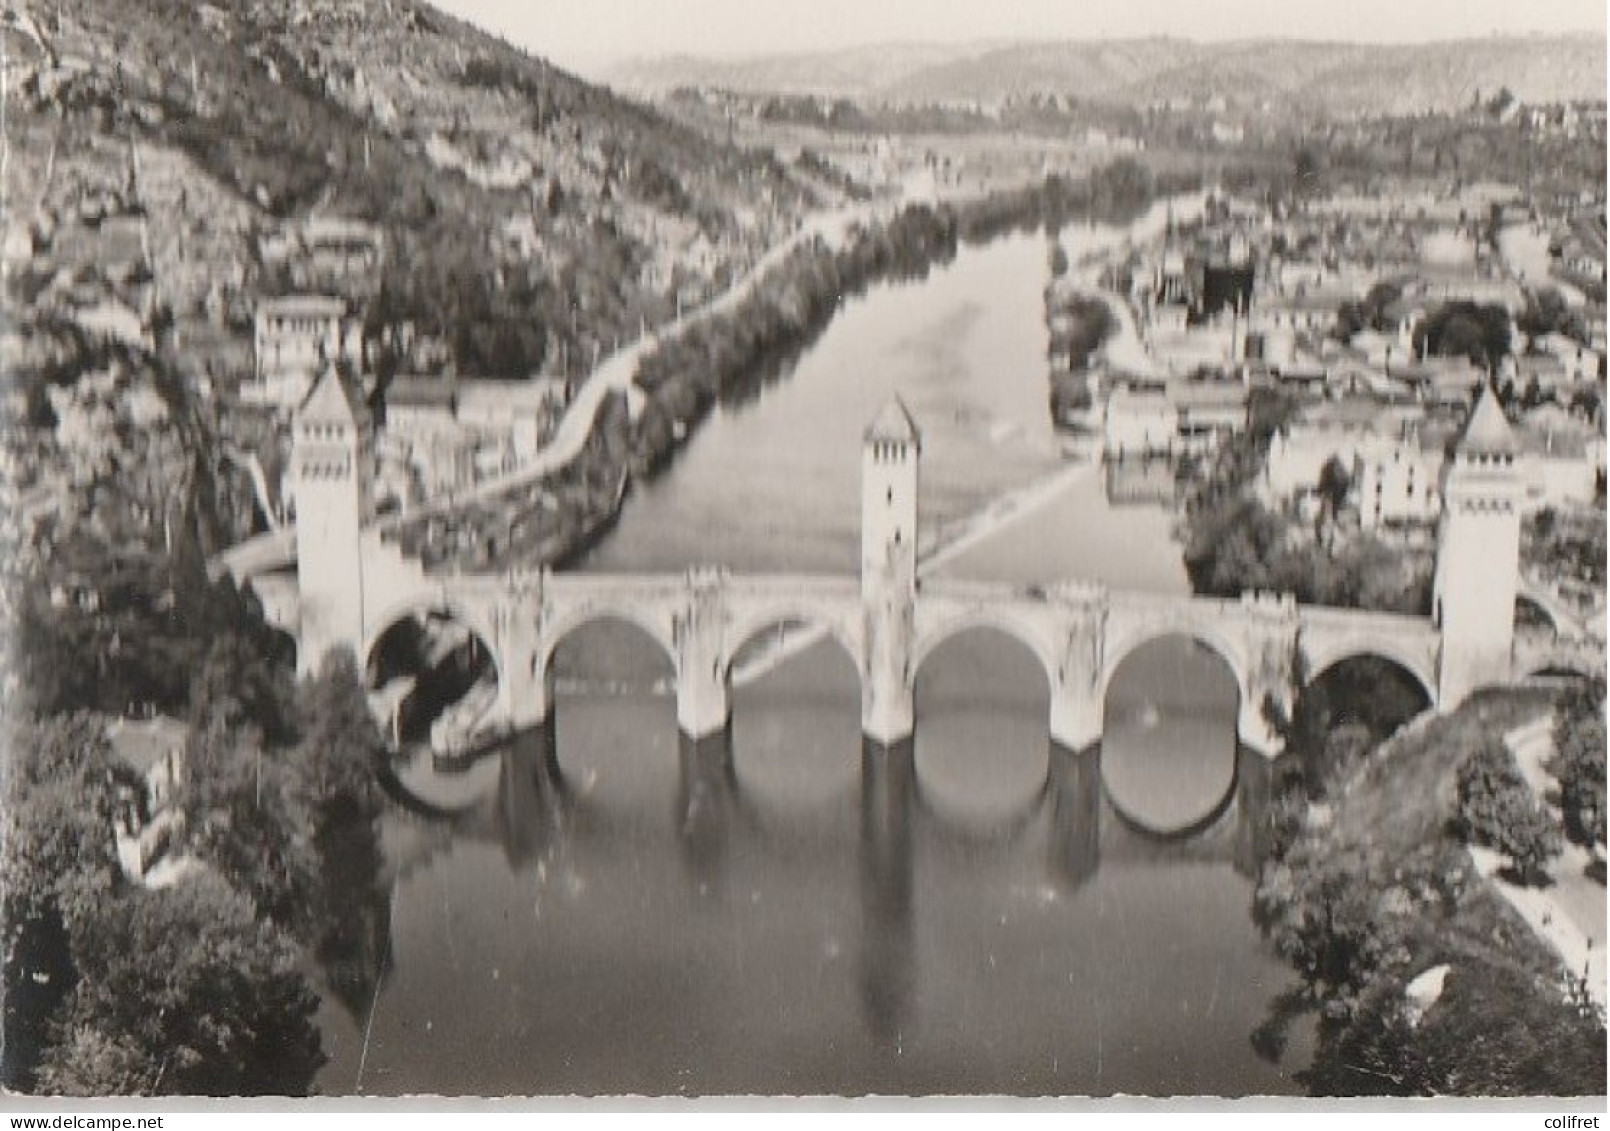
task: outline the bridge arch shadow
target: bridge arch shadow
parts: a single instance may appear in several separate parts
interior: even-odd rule
[[[1382,640],[1367,644],[1353,644],[1317,654],[1305,651],[1302,657],[1302,685],[1299,691],[1307,690],[1324,678],[1335,677],[1336,673],[1362,666],[1384,664],[1412,682],[1425,700],[1425,706],[1429,707],[1436,703],[1436,670],[1406,649],[1397,649]]]
[[[837,626],[807,615],[782,611],[740,623],[729,635],[737,644],[726,660],[724,675],[729,691],[730,718],[727,734],[737,780],[747,801],[777,815],[795,814],[852,794],[858,787],[862,743],[860,709],[862,680],[850,642]]]
[[[1042,810],[1050,776],[1050,683],[1041,651],[1018,633],[983,619],[950,625],[942,634],[935,634],[914,665],[915,736],[913,740],[916,802],[930,823],[966,839],[1012,839]]]
[[[1238,716],[1245,691],[1235,665],[1222,645],[1185,629],[1163,632],[1132,644],[1112,666],[1103,688],[1104,731],[1100,746],[1102,788],[1113,814],[1127,827],[1155,839],[1188,839],[1216,823],[1237,795],[1239,744]]]

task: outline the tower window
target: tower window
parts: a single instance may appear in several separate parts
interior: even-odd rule
[[[892,505],[892,499],[893,495],[892,486],[886,490],[886,502]]]

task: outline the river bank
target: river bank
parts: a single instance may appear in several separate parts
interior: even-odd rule
[[[1078,214],[1132,222],[1152,201],[1155,192],[1186,187],[1171,180],[1160,185],[1121,162],[1075,183],[1052,177],[1041,184],[961,204],[911,205],[881,223],[865,210],[852,210],[813,222],[785,246],[773,251],[746,283],[718,299],[698,316],[650,337],[607,362],[584,386],[540,460],[505,483],[489,483],[449,508],[431,508],[398,521],[399,525],[437,524],[436,536],[464,548],[477,568],[558,564],[574,560],[612,517],[598,509],[604,492],[558,494],[548,489],[556,478],[612,485],[624,473],[640,483],[661,473],[715,405],[754,397],[827,327],[846,298],[889,279],[922,279],[931,268],[954,259],[959,242],[983,243],[1010,232],[1066,223]],[[541,503],[543,528],[571,533],[538,540],[543,552],[533,558],[532,539],[509,535],[523,523],[519,507]]]

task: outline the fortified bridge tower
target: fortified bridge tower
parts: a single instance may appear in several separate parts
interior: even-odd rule
[[[948,638],[974,627],[994,628],[1020,641],[1040,661],[1050,691],[1050,737],[1068,749],[1081,750],[1102,739],[1107,691],[1119,666],[1137,648],[1160,637],[1186,635],[1219,654],[1237,680],[1239,740],[1271,757],[1282,748],[1265,706],[1289,710],[1300,674],[1310,678],[1348,657],[1372,655],[1391,659],[1419,681],[1432,705],[1450,710],[1476,688],[1510,679],[1520,514],[1514,440],[1489,388],[1479,398],[1446,473],[1433,618],[1299,605],[1288,596],[1249,593],[1237,599],[1160,595],[1055,579],[1039,585],[918,578],[917,542],[921,436],[905,404],[893,399],[867,428],[863,442],[860,575],[733,575],[722,569],[639,575],[538,571],[432,572],[364,520],[368,455],[361,405],[334,373],[312,389],[295,422],[292,463],[297,511],[298,635],[301,670],[313,671],[329,647],[351,647],[364,670],[379,637],[400,619],[430,613],[452,617],[480,639],[497,668],[498,694],[472,728],[505,731],[546,724],[555,706],[551,660],[564,637],[591,622],[610,618],[637,626],[664,651],[674,668],[679,728],[693,740],[721,732],[729,725],[732,672],[746,644],[784,624],[801,622],[845,651],[861,679],[863,733],[874,743],[889,747],[913,736],[915,675],[926,657]]]

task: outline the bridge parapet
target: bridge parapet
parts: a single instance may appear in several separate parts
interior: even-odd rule
[[[1242,592],[1240,599],[1241,607],[1253,615],[1268,618],[1294,618],[1298,611],[1298,604],[1294,595],[1288,592],[1276,591],[1254,590]]]
[[[686,573],[687,588],[697,593],[704,593],[724,589],[730,580],[730,571],[724,566],[697,566],[688,569]]]
[[[919,583],[919,602],[924,599],[975,603],[1018,600],[1031,601],[1045,601],[1047,594],[1046,586],[1036,584],[997,582],[957,578],[946,578],[935,580],[924,580]]]
[[[1051,601],[1066,607],[1089,607],[1094,606],[1105,607],[1108,601],[1108,589],[1099,583],[1071,579],[1056,582],[1046,587],[1046,592]]]

